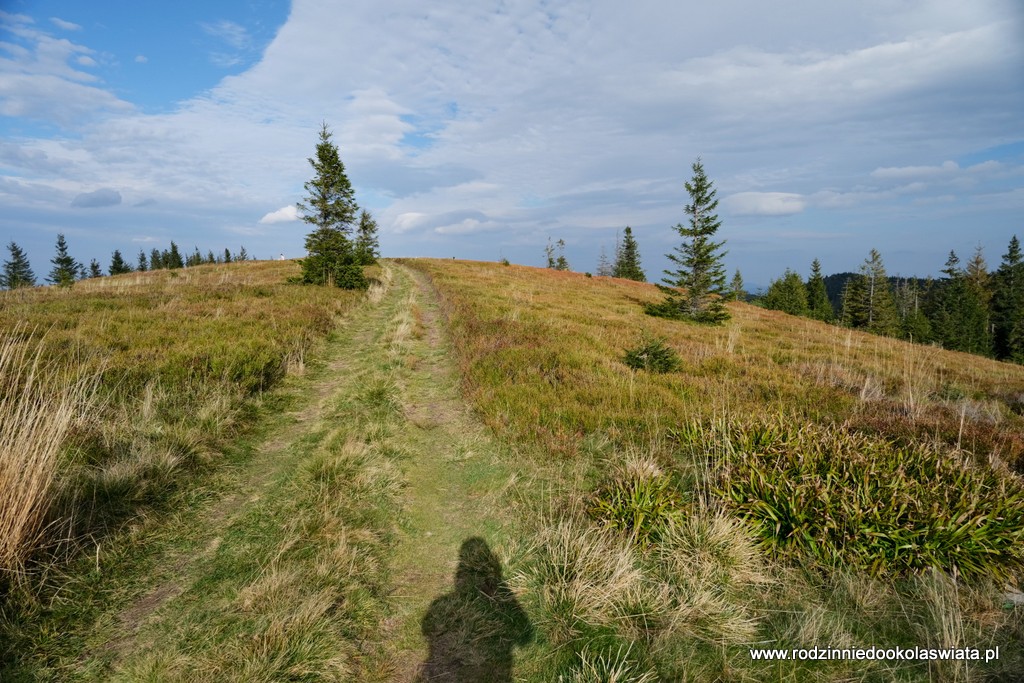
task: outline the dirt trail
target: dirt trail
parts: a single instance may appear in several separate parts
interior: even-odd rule
[[[449,680],[511,681],[514,646],[528,643],[533,629],[505,582],[501,560],[509,519],[506,492],[518,478],[462,398],[436,294],[424,274],[398,263],[385,266],[389,287],[352,312],[328,347],[326,363],[302,391],[304,397],[293,411],[279,418],[253,457],[229,476],[224,497],[193,517],[187,532],[190,538],[161,558],[147,591],[115,616],[81,663],[99,658],[106,675],[131,679],[140,671],[164,671],[189,680],[192,665],[234,667],[208,651],[196,629],[244,629],[245,609],[236,610],[238,595],[252,590],[252,576],[227,577],[220,584],[215,577],[226,556],[267,567],[256,546],[251,551],[252,532],[239,533],[257,515],[280,515],[291,478],[311,455],[316,439],[345,423],[348,406],[364,400],[371,384],[385,381],[397,389],[398,417],[385,439],[402,479],[397,530],[388,556],[391,610],[377,630],[382,647],[361,645],[354,661],[372,680],[409,681]],[[279,555],[290,551],[288,540],[266,538],[264,544],[282,543]],[[220,607],[234,614],[232,622],[217,622]],[[175,623],[196,624],[183,632]],[[280,518],[269,529],[282,529]]]
[[[316,372],[316,378],[303,391],[303,398],[293,410],[284,414],[282,424],[267,437],[243,467],[234,472],[223,473],[231,482],[226,493],[198,516],[191,526],[202,531],[197,542],[192,543],[193,552],[172,551],[162,560],[156,573],[159,579],[149,590],[116,616],[114,633],[96,649],[102,656],[111,656],[115,666],[125,654],[133,650],[139,629],[164,604],[182,594],[197,577],[188,573],[186,568],[213,554],[220,546],[224,532],[253,504],[259,501],[267,489],[279,483],[286,471],[295,467],[294,458],[287,457],[287,452],[308,433],[312,425],[320,421],[339,393],[351,389],[340,379],[352,363],[345,354],[346,344],[333,343],[328,345],[323,369]],[[374,306],[385,295],[390,284],[390,271],[385,271],[386,279],[380,291],[367,296],[371,300],[344,316],[340,324],[355,331],[351,342],[356,345],[368,345],[383,323]]]
[[[495,584],[484,589],[502,593],[501,598],[511,600],[504,585],[499,557],[508,518],[503,495],[517,476],[507,469],[483,425],[474,417],[460,395],[458,379],[444,330],[436,294],[423,273],[402,267],[403,277],[411,277],[414,284],[408,305],[418,316],[422,332],[408,340],[408,350],[415,360],[402,378],[403,405],[409,423],[402,438],[411,456],[403,468],[406,480],[405,513],[407,522],[396,549],[393,567],[397,610],[389,625],[389,644],[395,666],[395,681],[414,681],[419,671],[425,680],[453,675],[460,666],[463,681],[476,664],[483,664],[490,672],[485,680],[503,680],[493,670],[501,668],[511,649],[503,641],[519,640],[519,635],[502,626],[492,647],[480,647],[479,634],[471,632],[481,619],[471,597],[460,601],[459,594],[474,580]],[[474,657],[483,657],[485,661],[474,663]]]

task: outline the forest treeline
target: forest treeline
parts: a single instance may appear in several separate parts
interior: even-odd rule
[[[45,279],[46,283],[61,286],[70,286],[77,280],[153,270],[186,268],[199,265],[253,260],[243,245],[234,255],[228,248],[216,253],[209,249],[205,255],[195,246],[192,253],[183,255],[175,242],[171,241],[169,247],[163,249],[153,248],[147,253],[144,249],[140,249],[134,262],[125,259],[120,250],[114,249],[105,274],[102,264],[95,258],[87,265],[71,256],[64,234],[58,234],[54,257],[50,260],[51,268]],[[9,289],[35,286],[39,283],[26,254],[22,248],[13,241],[7,245],[9,256],[0,269],[0,288]]]
[[[813,318],[879,334],[1024,364],[1024,260],[1018,238],[1013,236],[997,269],[990,271],[980,246],[966,263],[962,263],[955,251],[951,251],[939,278],[893,277],[887,275],[881,254],[873,248],[857,273],[842,273],[823,277],[817,259],[812,264],[810,274],[806,282],[800,274],[788,269],[780,278],[773,280],[765,293],[752,301],[767,308]]]

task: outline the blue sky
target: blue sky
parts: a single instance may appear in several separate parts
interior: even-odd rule
[[[691,163],[699,154],[718,191],[729,270],[739,267],[748,283],[763,284],[789,267],[805,273],[816,256],[827,273],[856,269],[872,247],[881,250],[890,274],[936,274],[953,248],[966,258],[979,243],[994,268],[1013,234],[1024,235],[1024,34],[1020,4],[1012,0],[866,0],[688,3],[586,1],[477,3],[248,1],[158,3],[2,0],[0,24],[0,238],[25,247],[38,276],[47,273],[57,233],[64,232],[75,257],[108,264],[113,248],[130,255],[175,241],[186,251],[245,247],[259,257],[301,256],[305,225],[294,218],[321,120],[331,125],[361,205],[376,214],[384,255],[449,256],[540,265],[548,238],[565,240],[573,269],[594,271],[601,246],[612,249],[617,231],[632,225],[650,278],[660,277],[665,253],[677,245]]]

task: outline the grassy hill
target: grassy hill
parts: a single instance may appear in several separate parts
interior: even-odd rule
[[[129,275],[0,294],[0,489],[28,493],[0,509],[4,538],[0,674],[17,680],[204,679],[267,679],[412,680],[420,617],[401,605],[411,594],[428,603],[434,589],[414,585],[433,561],[432,587],[449,575],[431,538],[401,531],[450,521],[417,519],[448,504],[482,519],[515,519],[487,542],[450,531],[448,542],[479,549],[507,596],[484,619],[502,671],[528,681],[678,681],[1019,680],[1024,674],[1024,607],[1007,599],[1024,566],[1024,367],[856,332],[735,302],[726,326],[708,327],[647,317],[642,306],[661,297],[653,285],[527,267],[412,258],[384,268],[419,271],[369,295],[285,283],[299,268],[292,262],[244,263]],[[1000,648],[999,661],[752,661],[750,648]],[[623,357],[646,347],[678,355],[678,367],[666,373],[631,369]],[[453,361],[466,404],[490,430],[486,439],[436,383]],[[513,612],[521,627],[513,668],[510,645],[492,639]],[[139,615],[152,594],[171,601],[150,628]],[[146,582],[163,552],[168,595]],[[464,595],[457,588],[440,602],[457,623]],[[130,653],[132,621],[150,652]],[[405,653],[384,653],[388,638],[401,638]],[[286,419],[286,409],[304,400],[313,405]]]
[[[409,262],[429,273],[445,304],[467,395],[494,431],[555,461],[558,493],[533,518],[534,554],[518,575],[522,592],[547,628],[547,645],[569,671],[589,663],[629,659],[635,675],[670,680],[809,680],[967,679],[968,665],[883,662],[753,663],[748,650],[752,642],[770,647],[1003,646],[1001,661],[984,671],[1021,671],[1022,608],[1008,609],[1002,597],[1003,582],[1020,580],[1024,500],[1021,489],[1024,368],[838,328],[739,303],[730,304],[733,321],[718,329],[645,317],[641,304],[660,298],[653,285],[497,264],[425,260]],[[653,338],[679,353],[682,369],[664,374],[632,370],[621,360],[627,351]]]

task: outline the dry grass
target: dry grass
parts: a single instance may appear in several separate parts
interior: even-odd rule
[[[767,556],[758,540],[758,530],[732,517],[716,489],[719,463],[694,441],[714,437],[693,425],[787,423],[795,428],[837,429],[873,444],[892,443],[871,453],[920,449],[945,453],[1019,490],[1014,468],[1024,470],[1024,367],[874,336],[739,303],[730,303],[731,325],[717,329],[644,316],[643,305],[662,298],[653,285],[516,266],[426,259],[407,262],[427,273],[442,295],[467,394],[490,426],[513,443],[531,444],[560,479],[562,491],[542,514],[529,501],[524,504],[533,549],[517,574],[518,588],[533,604],[550,645],[549,668],[569,679],[624,650],[640,672],[654,669],[662,680],[924,680],[930,672],[915,664],[878,662],[753,664],[745,649],[754,643],[787,647],[897,644],[908,646],[969,640],[1008,644],[1024,630],[1021,609],[994,621],[992,607],[999,599],[998,586],[972,588],[973,602],[949,602],[947,593],[923,591],[914,579],[879,579],[841,568],[810,568],[799,559]],[[663,508],[649,503],[663,494],[676,497],[653,544],[635,543],[628,525],[609,523],[609,516],[584,513],[595,496],[611,501],[628,516]],[[621,361],[626,351],[653,337],[680,356],[682,368],[663,374],[631,369]],[[1012,655],[998,672],[1010,680],[1024,671]],[[629,482],[662,482],[667,475],[673,485],[636,492]],[[960,680],[957,668],[934,675]]]
[[[76,551],[82,538],[97,540],[165,500],[187,474],[218,464],[220,445],[245,423],[245,409],[288,374],[304,373],[307,355],[332,330],[338,317],[362,299],[360,294],[287,284],[286,279],[299,271],[295,262],[249,262],[140,273],[82,281],[69,288],[48,287],[0,293],[0,329],[11,330],[0,346],[0,391],[5,391],[0,409],[0,493],[4,528],[0,566],[5,571],[22,562],[39,545],[51,546],[51,557]],[[80,419],[84,400],[94,392],[87,419]]]
[[[54,483],[58,474],[62,449],[67,435],[93,402],[96,375],[74,376],[72,367],[45,367],[42,362],[43,345],[24,341],[25,327],[15,327],[9,336],[0,341],[0,387],[4,387],[0,403],[0,503],[0,574],[16,580],[21,577],[27,558],[38,546],[50,507]]]
[[[786,414],[803,421],[843,422],[893,438],[934,439],[978,453],[997,452],[1001,459],[1016,464],[1024,453],[1024,420],[1019,398],[1024,392],[1024,367],[853,331],[736,302],[728,304],[734,320],[723,328],[684,324],[645,316],[641,305],[661,298],[653,285],[516,266],[426,259],[409,262],[427,272],[444,297],[469,394],[493,426],[562,454],[575,455],[584,436],[601,431],[622,443],[658,434],[683,421],[738,414],[754,417]],[[683,371],[661,375],[632,371],[618,360],[643,338],[664,338],[683,360]],[[956,401],[965,398],[986,403],[985,410],[962,410]]]

